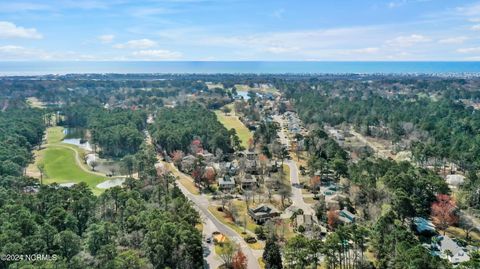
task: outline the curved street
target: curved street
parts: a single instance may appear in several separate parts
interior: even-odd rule
[[[195,195],[190,192],[178,181],[178,186],[182,192],[189,200],[193,202],[202,219],[204,222],[204,226],[203,233],[206,237],[210,237],[215,230],[225,235],[240,246],[248,260],[248,269],[261,269],[258,260],[264,252],[261,250],[252,250],[239,234],[217,219],[208,209],[210,203],[207,197],[203,195]],[[223,263],[219,257],[215,255],[213,244],[209,244],[209,252],[206,258],[210,268],[216,268]],[[175,173],[179,171],[171,171]]]

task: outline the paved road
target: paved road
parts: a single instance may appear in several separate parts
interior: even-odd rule
[[[226,225],[222,223],[207,209],[210,204],[208,198],[202,195],[194,195],[187,190],[182,184],[178,184],[180,189],[186,197],[194,203],[197,210],[201,216],[205,221],[205,225],[209,233],[207,236],[211,236],[211,231],[218,231],[223,234],[224,234],[239,245],[244,253],[247,257],[248,261],[248,269],[259,269],[260,267],[258,262],[258,258],[264,253],[260,250],[252,250],[239,234]],[[214,257],[207,257],[207,261],[220,261]],[[210,264],[211,268],[217,268],[215,266]],[[213,247],[212,252],[213,254]]]
[[[284,162],[284,163],[288,165],[290,169],[290,178],[292,185],[292,196],[291,198],[293,203],[292,205],[296,207],[301,208],[304,212],[306,214],[314,214],[314,211],[312,207],[308,204],[304,202],[303,198],[302,189],[299,184],[298,173],[296,162],[292,160],[288,160]]]
[[[290,178],[292,186],[292,196],[291,198],[293,203],[292,205],[299,208],[303,210],[305,214],[314,214],[314,211],[310,205],[304,202],[301,187],[299,187],[298,170],[296,162],[292,160],[288,160],[283,163],[288,165],[290,169]],[[275,115],[274,120],[278,122],[281,127],[278,133],[279,137],[280,137],[280,141],[284,146],[288,146],[289,141],[285,132],[283,128],[285,124],[283,118],[279,115]]]

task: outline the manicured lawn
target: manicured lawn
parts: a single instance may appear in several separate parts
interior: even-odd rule
[[[226,115],[220,110],[215,111],[216,114],[219,121],[220,122],[228,129],[234,128],[236,130],[237,134],[241,141],[243,147],[248,148],[248,142],[253,136],[249,129],[240,121],[236,115],[234,115],[233,108],[231,105],[232,111],[230,114]]]
[[[75,151],[69,147],[65,147],[52,145],[45,149],[43,156],[43,161],[45,168],[45,174],[44,183],[50,184],[51,183],[72,183],[85,182],[91,187],[93,192],[98,194],[102,192],[101,190],[96,188],[96,185],[106,180],[106,177],[87,172],[78,166],[75,157]]]
[[[38,157],[34,165],[42,164],[44,165],[45,173],[43,181],[45,184],[58,183],[74,183],[85,182],[92,188],[92,192],[98,195],[104,191],[95,187],[96,185],[106,180],[106,177],[89,171],[89,167],[81,162],[79,163],[76,158],[76,154],[80,154],[83,150],[73,145],[60,143],[64,137],[63,127],[56,127],[51,127],[47,129],[47,143],[46,148],[38,152]]]
[[[49,144],[60,143],[65,136],[63,127],[55,126],[57,127],[51,127],[47,129],[47,143]]]

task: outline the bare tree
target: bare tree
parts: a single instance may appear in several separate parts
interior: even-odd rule
[[[226,268],[231,268],[233,260],[233,259],[238,248],[233,242],[229,241],[222,243],[219,253],[218,253],[224,264]]]
[[[466,216],[462,214],[459,219],[459,227],[464,231],[466,240],[469,241],[471,240],[471,232],[472,232],[477,229],[476,228],[472,221]]]
[[[40,184],[43,185],[43,179],[45,171],[45,167],[43,163],[41,163],[37,165],[37,167],[40,173]]]
[[[99,166],[98,165],[98,162],[94,160],[93,159],[90,163],[90,164],[92,171],[95,171],[95,167]]]

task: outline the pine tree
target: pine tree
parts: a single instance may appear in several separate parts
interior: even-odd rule
[[[281,255],[279,247],[276,242],[276,240],[277,240],[275,236],[272,236],[267,239],[264,252],[263,255],[263,259],[265,263],[265,268],[268,269],[283,269]]]

